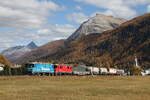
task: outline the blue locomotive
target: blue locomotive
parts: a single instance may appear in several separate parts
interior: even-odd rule
[[[46,64],[34,63],[36,64],[32,63],[34,64],[26,64],[27,70],[29,73],[29,74],[36,75],[54,75],[54,65],[52,64]]]

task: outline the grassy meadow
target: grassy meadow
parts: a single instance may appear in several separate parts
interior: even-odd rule
[[[37,77],[21,76],[15,77],[0,77],[0,100],[150,100],[150,77],[135,76],[131,77],[111,76],[94,76],[96,77],[89,76],[91,77],[84,76],[80,77],[74,76],[68,76],[58,77],[60,76],[54,77]]]

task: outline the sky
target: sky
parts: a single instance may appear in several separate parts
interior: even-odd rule
[[[109,15],[120,18],[128,19],[128,20],[140,15],[150,12],[150,0],[0,0],[0,51],[4,50],[4,49],[18,45],[26,45],[30,42],[33,41],[39,46],[51,41],[62,39],[64,39],[71,35],[79,26],[82,22],[86,21],[89,18],[93,16],[97,13],[106,14],[104,15]]]

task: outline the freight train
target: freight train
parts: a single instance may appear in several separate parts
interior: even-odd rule
[[[41,63],[29,63],[31,64],[26,64],[27,69],[28,73],[28,74],[33,75],[47,75],[51,76],[56,75],[54,76],[61,75],[81,75],[79,76],[88,75],[125,75],[125,73],[123,69],[118,69],[112,68],[106,69],[108,68],[102,68],[90,66],[81,65],[77,65],[61,64],[57,64]]]

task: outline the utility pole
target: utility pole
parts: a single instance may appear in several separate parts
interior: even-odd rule
[[[8,66],[8,74],[11,76],[12,75],[11,70],[10,66],[9,68]]]
[[[92,66],[91,71],[92,76],[94,76],[93,72],[93,68]]]

